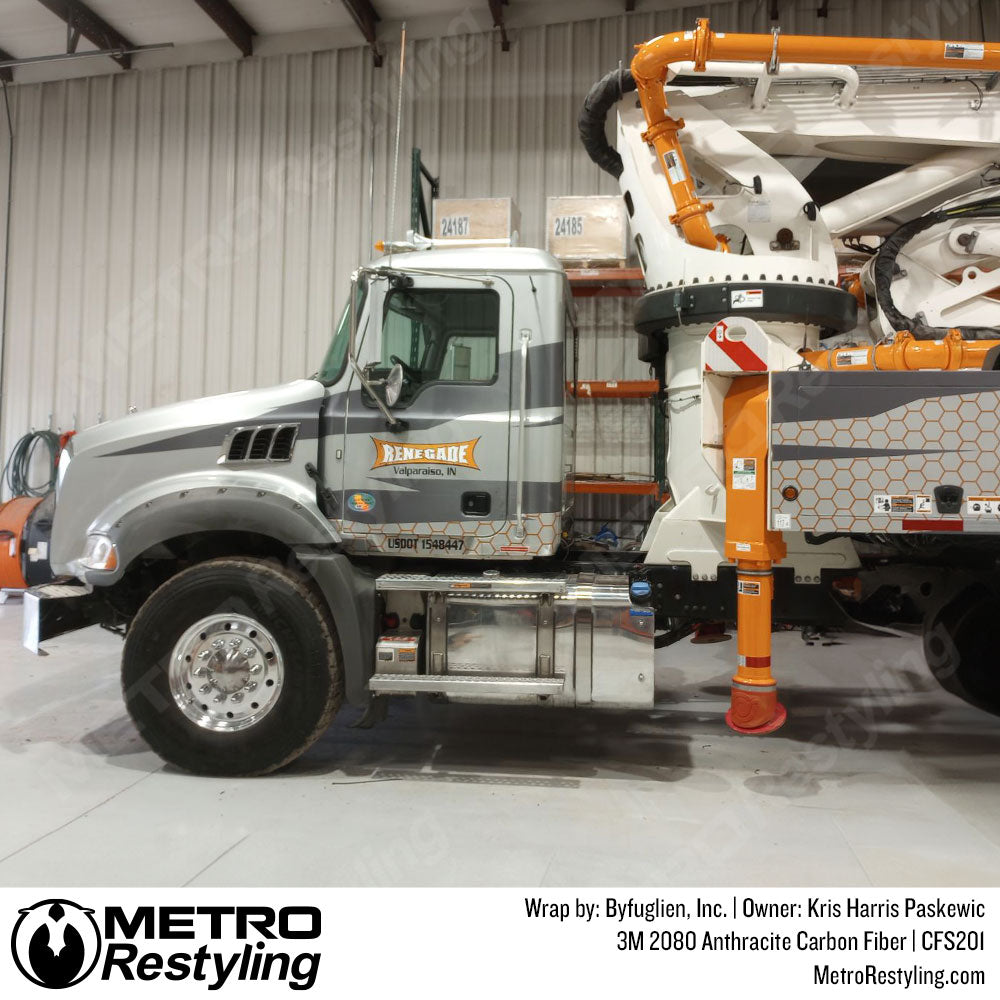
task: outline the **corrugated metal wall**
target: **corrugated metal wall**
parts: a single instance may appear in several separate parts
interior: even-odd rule
[[[320,359],[343,300],[349,271],[386,230],[399,48],[377,72],[363,48],[124,74],[11,88],[16,138],[2,432],[3,454],[30,427],[78,427],[176,399],[269,383],[309,373]],[[546,195],[614,193],[617,186],[590,163],[577,139],[575,121],[582,98],[594,79],[631,53],[631,45],[707,13],[720,30],[769,30],[768,1],[706,5],[518,31],[511,51],[504,54],[491,34],[418,41],[408,51],[396,233],[408,223],[408,151],[416,143],[442,180],[444,196],[513,194],[521,207],[523,243],[541,244]],[[781,1],[781,23],[786,31],[982,38],[983,14],[980,2],[833,1],[828,20],[816,18],[817,0]],[[650,474],[648,406],[636,402],[589,404],[581,415],[579,468],[586,472]],[[628,300],[582,302],[582,377],[643,377],[628,324]],[[6,138],[0,123],[0,192],[6,189]],[[370,170],[374,180],[374,213],[368,210]]]

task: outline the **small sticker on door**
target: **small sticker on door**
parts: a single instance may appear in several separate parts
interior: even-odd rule
[[[777,512],[774,515],[774,528],[777,530],[786,530],[791,528],[791,518],[789,514]]]
[[[917,495],[914,499],[914,509],[916,513],[932,513],[933,511],[931,495]]]
[[[737,490],[745,490],[752,491],[757,489],[757,467],[755,458],[732,458],[732,489]]]
[[[376,505],[375,497],[371,493],[365,492],[358,492],[350,495],[347,502],[347,506],[353,511],[361,513],[367,513],[373,511]]]

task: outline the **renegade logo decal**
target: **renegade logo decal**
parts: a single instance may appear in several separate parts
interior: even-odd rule
[[[423,465],[441,465],[474,469],[478,471],[479,467],[475,460],[475,448],[481,438],[461,442],[412,444],[382,440],[372,437],[375,448],[375,461],[371,468],[375,469],[388,466]]]

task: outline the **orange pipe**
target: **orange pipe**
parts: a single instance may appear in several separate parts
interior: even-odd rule
[[[964,340],[958,330],[952,329],[942,341],[915,340],[909,330],[896,333],[893,343],[885,345],[803,352],[803,358],[818,369],[832,371],[896,371],[981,369],[989,351],[1000,346],[1000,340],[978,341]]]
[[[670,117],[663,88],[670,63],[692,60],[696,71],[704,71],[707,60],[730,61],[824,63],[904,67],[1000,70],[1000,42],[973,43],[926,40],[771,34],[717,33],[710,30],[708,18],[699,18],[694,31],[673,31],[638,46],[630,66],[647,123],[644,139],[653,145],[668,181],[677,211],[669,221],[680,226],[688,243],[709,249],[726,249],[726,243],[714,233],[705,216],[714,206],[699,199],[676,134],[684,125],[683,120]],[[981,58],[964,58],[970,52],[977,56],[982,52]]]
[[[737,565],[737,640],[738,666],[732,681],[730,709],[725,722],[737,732],[759,734],[775,731],[784,721],[786,712],[777,697],[777,683],[771,671],[771,640],[773,585],[772,565],[785,557],[787,551],[781,533],[767,529],[768,436],[768,376],[753,376],[734,379],[723,406],[726,477],[726,557]]]

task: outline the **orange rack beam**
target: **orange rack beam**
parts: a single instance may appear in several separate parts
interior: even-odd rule
[[[643,294],[645,290],[643,275],[641,268],[595,268],[565,269],[575,297],[637,297]]]
[[[579,380],[566,383],[568,392],[573,396],[580,398],[643,399],[653,397],[658,392],[658,384],[656,380]]]
[[[659,485],[654,481],[630,481],[595,477],[572,479],[567,481],[567,491],[571,493],[588,494],[631,495],[637,495],[660,496]]]

